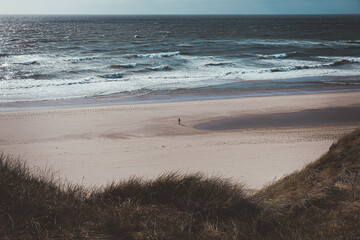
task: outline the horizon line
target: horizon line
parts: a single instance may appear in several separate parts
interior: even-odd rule
[[[248,14],[242,13],[235,14],[229,13],[200,13],[196,14],[178,13],[171,14],[163,13],[0,13],[0,16],[8,16],[12,15],[23,16],[50,16],[48,15],[59,16],[276,16],[281,15],[288,16],[292,15],[299,16],[324,15],[360,15],[360,13],[252,13]]]

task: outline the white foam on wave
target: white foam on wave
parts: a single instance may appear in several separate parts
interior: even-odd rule
[[[248,68],[241,70],[230,71],[224,76],[229,77],[236,77],[247,80],[271,80],[278,79],[295,78],[325,76],[354,76],[360,74],[360,69],[349,69],[347,70],[339,68],[340,66],[360,62],[360,58],[344,57],[324,57],[323,59],[328,61],[311,61],[287,59],[263,59],[259,60],[259,67]]]
[[[330,60],[334,62],[342,61],[346,61],[350,63],[360,63],[360,57],[350,57],[342,56],[332,57],[324,56],[320,56],[317,58],[322,59]]]
[[[144,58],[157,58],[170,57],[180,55],[180,52],[178,51],[174,52],[162,52],[158,53],[142,54],[131,54],[125,55],[125,57],[129,57]]]
[[[301,40],[279,39],[261,39],[263,40],[255,39],[247,39],[245,40],[238,41],[235,43],[242,45],[255,45],[266,46],[283,47],[281,46],[292,47],[312,48],[316,47],[321,48],[344,48],[352,46],[357,45],[360,43],[356,41],[345,41],[341,40],[333,41],[318,40],[318,41],[305,40]]]
[[[233,66],[234,64],[235,63],[227,62],[217,62],[215,63],[208,63],[203,66],[208,67],[220,67]]]
[[[255,39],[248,39],[244,41],[239,41],[238,44],[253,45],[273,46],[306,46],[310,48],[314,46],[315,45],[320,45],[321,43],[321,41],[313,41],[299,40],[279,39],[273,39],[275,40],[270,39],[266,40],[266,39],[261,40]]]
[[[299,69],[295,68],[293,70],[281,71],[275,71],[272,69],[267,69],[253,70],[238,72],[233,72],[232,75],[233,77],[237,77],[244,80],[274,80],[294,78],[312,77],[335,76],[356,76],[360,75],[360,70],[345,70],[331,69],[315,68],[317,67],[311,68],[303,68],[299,67]]]
[[[124,92],[138,91],[142,89],[155,90],[169,90],[183,88],[191,88],[204,87],[235,82],[243,80],[273,80],[293,78],[324,76],[351,76],[360,75],[360,69],[356,68],[351,69],[341,68],[331,64],[345,60],[338,64],[356,63],[360,62],[360,57],[342,57],[320,58],[316,61],[304,61],[287,58],[280,58],[258,59],[251,61],[245,58],[234,59],[211,56],[201,56],[181,55],[180,57],[168,59],[164,58],[158,59],[136,59],[134,64],[153,66],[153,67],[144,68],[151,71],[140,71],[136,72],[123,69],[124,73],[109,73],[106,67],[114,62],[114,58],[97,61],[91,61],[78,65],[63,60],[68,58],[43,57],[43,59],[32,56],[30,59],[41,63],[40,67],[45,71],[59,73],[55,78],[43,80],[29,79],[7,79],[0,81],[0,102],[32,101],[88,97],[100,95],[114,94]],[[75,75],[59,74],[63,69],[65,73],[71,70],[76,71]],[[15,60],[30,60],[26,56]],[[29,66],[16,66],[20,68],[29,69]],[[171,53],[156,53],[162,55]],[[212,64],[210,69],[206,64]],[[11,65],[15,70],[16,65]],[[93,70],[92,73],[86,69]],[[122,59],[125,63],[127,59]],[[119,76],[123,79],[118,80]]]
[[[319,56],[318,59],[322,59],[319,61],[308,61],[294,60],[288,59],[279,61],[279,59],[263,59],[262,62],[270,64],[274,66],[275,67],[269,69],[273,71],[273,72],[278,71],[289,71],[305,69],[321,68],[336,67],[340,67],[345,65],[349,65],[353,64],[360,63],[360,57],[337,57]]]
[[[79,58],[74,58],[65,60],[65,61],[74,62],[75,62],[90,61],[96,58],[94,57],[83,57]]]
[[[281,54],[277,54],[269,55],[269,57],[280,58],[280,59],[283,58],[287,58],[288,56],[288,54],[286,53],[279,53]]]
[[[28,61],[30,62],[17,63],[15,64],[26,65],[39,65],[40,63],[36,61]]]
[[[120,66],[126,68],[134,68],[138,65],[135,63],[129,63],[127,64],[117,64]]]
[[[13,55],[6,58],[6,62],[7,64],[26,65],[37,65],[49,63],[52,63],[57,60],[56,59],[54,56],[42,54],[36,54],[32,55]]]
[[[116,73],[112,74],[100,75],[101,78],[109,79],[113,79],[122,78],[123,76],[123,74],[121,73]]]
[[[194,47],[192,44],[188,43],[181,43],[177,45],[180,47]]]
[[[296,54],[296,52],[291,52],[293,53],[283,53],[275,54],[267,55],[263,55],[259,54],[257,55],[259,59],[274,59],[272,58],[278,59],[282,59],[290,57],[288,56],[291,55],[289,56]]]
[[[168,72],[154,72],[150,74],[138,74],[128,77],[122,81],[108,81],[108,79],[96,78],[91,78],[76,80],[32,80],[30,79],[22,80],[0,81],[0,102],[31,101],[79,98],[135,91],[143,89],[155,90],[172,90],[182,88],[191,88],[212,86],[222,84],[241,81],[242,80],[277,80],[281,79],[305,77],[324,76],[344,76],[360,75],[360,70],[356,71],[352,70],[342,71],[331,69],[305,69],[297,71],[275,72],[268,71],[268,69],[240,69],[232,68],[232,74],[226,75],[226,69],[219,68],[218,71],[204,71],[203,69],[179,70]]]
[[[146,69],[148,69],[154,71],[168,71],[173,69],[169,66],[165,65],[160,65],[162,66],[151,67]]]
[[[124,82],[101,80],[101,78],[86,78],[88,79],[72,80],[55,80],[51,81],[33,80],[22,80],[0,81],[0,88],[2,93],[0,95],[0,103],[9,102],[32,101],[55,100],[63,99],[80,98],[127,91],[137,90],[139,87],[128,82]]]

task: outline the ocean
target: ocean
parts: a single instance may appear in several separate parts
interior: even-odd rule
[[[319,15],[267,16],[263,15],[245,16],[32,16],[21,16],[1,15],[0,22],[0,108],[106,104],[168,101],[289,94],[360,90],[360,15]]]

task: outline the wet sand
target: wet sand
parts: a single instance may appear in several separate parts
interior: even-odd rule
[[[359,127],[360,92],[343,92],[280,96],[225,99],[196,101],[72,108],[7,111],[0,111],[0,147],[3,152],[19,156],[31,167],[35,167],[39,169],[50,168],[63,179],[88,186],[108,184],[112,180],[123,180],[135,175],[142,177],[151,178],[170,171],[178,171],[188,173],[200,171],[208,175],[218,175],[245,183],[249,188],[257,189],[271,181],[302,167],[322,155],[338,137]],[[281,121],[287,121],[286,127],[274,125],[257,125],[256,120],[262,124],[262,118],[280,116]],[[231,126],[226,129],[208,130],[201,130],[193,127],[214,121],[219,121],[221,126]],[[236,129],[230,124],[226,123],[226,119],[233,119],[237,125],[240,119],[242,124],[256,122],[245,129]],[[326,115],[332,111],[340,117],[334,122],[328,122]],[[296,125],[297,113],[309,122],[305,125]],[[308,119],[318,114],[322,115],[316,121]],[[177,122],[180,116],[182,125]],[[357,115],[350,114],[353,110]]]
[[[299,127],[323,125],[350,124],[355,124],[360,122],[360,108],[356,107],[348,108],[331,108],[311,110],[305,110],[297,112],[288,113],[266,114],[261,114],[216,120],[196,125],[194,128],[201,130],[214,130],[218,131],[223,130],[246,129],[253,128],[265,128],[288,127]]]

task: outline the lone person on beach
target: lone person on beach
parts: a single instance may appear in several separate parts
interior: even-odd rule
[[[181,119],[179,117],[178,122],[178,124],[181,125]]]

